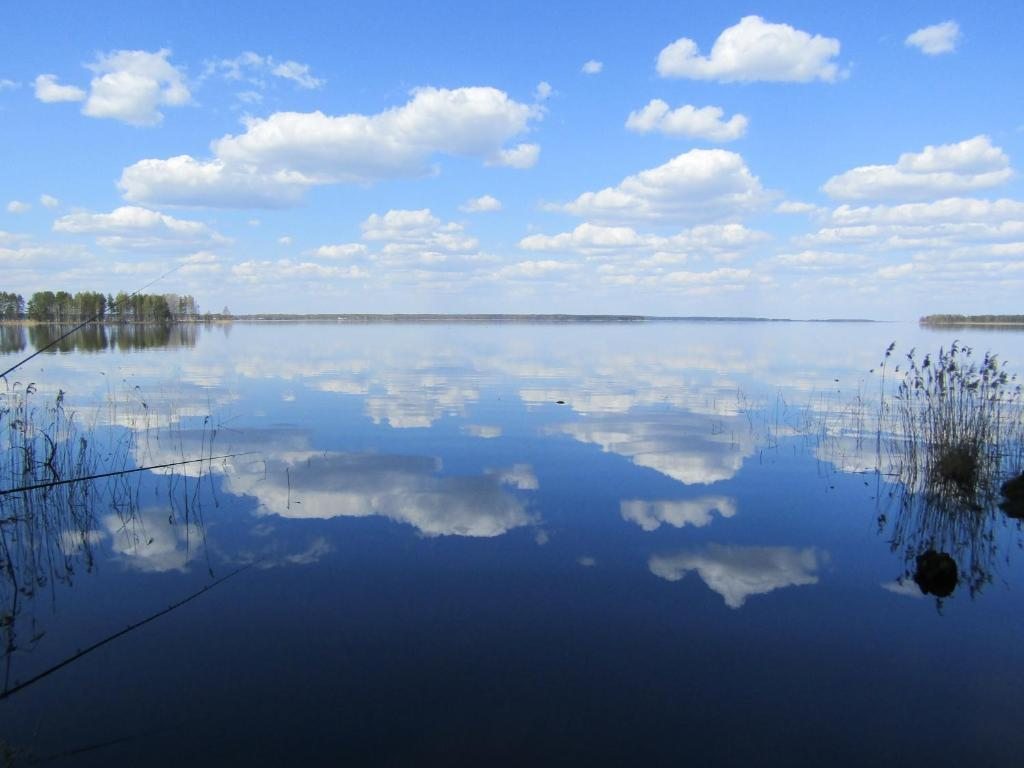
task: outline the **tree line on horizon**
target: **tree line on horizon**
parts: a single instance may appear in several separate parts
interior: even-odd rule
[[[117,295],[86,291],[73,294],[65,291],[40,291],[32,294],[27,303],[21,294],[0,291],[0,320],[27,320],[58,323],[78,323],[86,321],[129,323],[165,323],[199,318],[198,305],[192,295],[164,294],[127,294],[121,291]]]
[[[992,314],[980,315],[946,314],[936,314],[920,317],[919,324],[931,325],[977,324],[981,323],[990,324],[1024,324],[1024,315],[996,315]]]

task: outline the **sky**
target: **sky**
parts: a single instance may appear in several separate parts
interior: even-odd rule
[[[87,290],[193,294],[203,310],[236,312],[527,312],[908,319],[931,313],[1024,313],[1024,50],[1024,3],[923,2],[589,2],[156,2],[112,3],[7,3],[0,33],[0,291]]]

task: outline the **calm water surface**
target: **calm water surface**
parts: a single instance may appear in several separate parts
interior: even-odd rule
[[[104,452],[95,465],[149,466],[205,456],[240,455],[101,482],[76,504],[88,523],[39,531],[53,555],[29,584],[23,572],[3,587],[6,689],[212,583],[214,588],[0,701],[0,739],[17,765],[50,757],[55,765],[192,765],[643,764],[738,765],[1016,764],[1024,750],[1020,717],[1024,671],[1021,533],[1015,520],[996,516],[950,545],[963,574],[952,596],[925,596],[911,578],[914,558],[935,536],[923,522],[901,521],[893,486],[873,470],[877,457],[877,366],[888,344],[934,351],[956,338],[1024,364],[1024,334],[981,330],[929,332],[910,324],[681,323],[633,325],[291,325],[190,329],[162,335],[105,330],[32,360],[8,382],[36,383],[33,401],[42,407],[63,389],[66,409]],[[42,340],[4,328],[4,367]]]

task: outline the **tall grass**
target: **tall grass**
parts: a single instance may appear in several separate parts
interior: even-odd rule
[[[879,412],[879,443],[887,445],[888,466],[880,466],[898,485],[892,496],[899,505],[890,528],[887,513],[879,515],[880,527],[890,529],[892,549],[902,552],[908,567],[906,575],[921,583],[921,557],[949,555],[959,566],[959,580],[974,594],[991,581],[998,568],[1000,547],[998,529],[1014,524],[1000,509],[1001,489],[1007,480],[1020,473],[1024,462],[1024,409],[1021,386],[996,355],[986,352],[979,360],[971,347],[956,343],[920,358],[913,348],[895,368],[896,378],[888,389],[883,384]],[[891,344],[881,367],[883,381],[890,363]]]
[[[199,488],[213,455],[213,436],[203,424],[202,457],[182,456],[181,467],[165,464],[160,474],[138,472],[140,463],[150,457],[149,441],[181,441],[176,414],[155,415],[137,387],[109,393],[104,407],[96,409],[86,423],[67,406],[65,392],[43,396],[34,385],[0,379],[0,635],[3,639],[3,689],[8,688],[14,651],[30,649],[42,635],[38,613],[43,603],[37,598],[47,594],[55,605],[57,585],[70,585],[79,573],[91,571],[95,563],[94,549],[114,519],[117,527],[108,534],[121,538],[121,545],[143,550],[152,539],[141,511],[140,494],[144,474],[157,481],[157,498],[164,498],[170,524],[185,524],[187,549],[192,530],[205,537]]]
[[[955,342],[947,349],[941,348],[936,356],[926,354],[919,360],[913,349],[906,355],[906,368],[895,392],[892,408],[895,455],[901,480],[915,489],[927,493],[935,502],[979,510],[998,497],[999,488],[1009,475],[1020,471],[1024,442],[1021,388],[996,355],[986,352],[979,362],[971,348]]]

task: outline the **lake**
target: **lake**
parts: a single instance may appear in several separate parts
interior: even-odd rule
[[[129,626],[176,606],[0,700],[0,740],[15,765],[49,758],[56,765],[774,764],[785,765],[1012,765],[1024,751],[1019,712],[1024,679],[1022,534],[1017,520],[994,509],[977,510],[967,523],[901,495],[899,479],[884,471],[889,422],[879,420],[880,362],[894,340],[887,377],[910,349],[935,352],[955,340],[1000,354],[1015,372],[1024,364],[1024,333],[986,329],[926,329],[903,323],[656,322],[637,324],[344,324],[191,326],[164,332],[97,327],[35,358],[7,378],[7,403],[29,394],[39,430],[63,418],[54,449],[44,446],[33,475],[6,472],[3,489],[46,475],[48,455],[65,457],[61,478],[141,467],[161,468],[3,497],[5,692]],[[960,566],[954,590],[925,593],[915,580],[917,557],[934,546]],[[44,329],[3,328],[4,368],[53,335]],[[46,521],[32,529],[10,521],[28,508]]]

